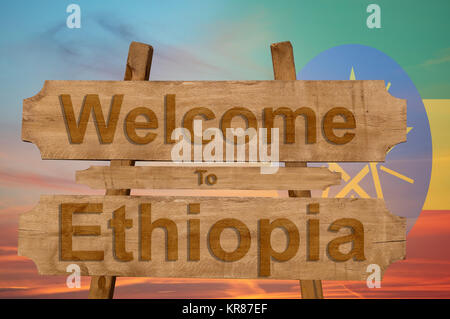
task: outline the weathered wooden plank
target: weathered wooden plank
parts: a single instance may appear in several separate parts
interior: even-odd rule
[[[29,257],[36,263],[40,274],[65,274],[67,265],[74,263],[79,265],[83,275],[214,278],[318,279],[325,280],[365,280],[367,276],[366,267],[370,264],[378,264],[383,272],[389,264],[404,257],[406,244],[406,220],[388,213],[383,200],[374,199],[254,198],[164,197],[85,196],[45,195],[32,211],[22,214],[19,221],[19,255]]]
[[[202,119],[202,129],[215,128],[226,133],[226,128],[249,127],[257,129],[265,127],[279,128],[279,161],[383,161],[387,150],[394,145],[406,140],[406,101],[392,97],[385,89],[383,81],[372,81],[218,81],[202,82],[88,81],[46,81],[42,90],[34,97],[24,100],[23,111],[22,139],[38,145],[43,159],[81,159],[104,160],[118,159],[139,160],[172,160],[171,151],[178,141],[172,140],[173,129],[184,127],[192,131],[193,119]],[[222,158],[226,159],[227,151],[224,142]],[[196,149],[192,146],[191,155],[193,160]],[[262,160],[259,152],[257,160]],[[83,104],[85,112],[81,112]]]
[[[291,43],[288,41],[275,43],[270,46],[275,80],[296,80],[296,71],[293,50]],[[300,280],[301,295],[303,299],[323,299],[323,294],[322,285],[321,281],[307,280]],[[298,188],[293,187],[288,190],[289,197],[311,197],[311,193],[310,189],[314,187],[304,187],[306,188],[296,187]],[[298,167],[307,167],[307,162],[294,162],[290,163],[288,162],[285,166]]]
[[[261,174],[260,168],[256,167],[154,167],[150,166],[122,167],[92,166],[88,169],[76,172],[76,183],[87,185],[94,189],[124,188],[137,189],[215,189],[250,190],[285,190],[293,188],[300,189],[304,188],[321,189],[340,183],[341,178],[339,173],[331,172],[328,168],[316,167],[309,168],[303,167],[280,167],[275,174]]]
[[[129,47],[129,49],[126,66],[124,78],[125,81],[145,81],[149,79],[150,72],[153,53],[153,47],[144,43],[132,42]],[[91,279],[89,294],[89,299],[113,299],[116,277],[106,276],[93,276]],[[106,190],[106,195],[130,195],[131,190],[126,188],[122,189],[115,189],[112,187]],[[135,162],[132,160],[113,160],[109,163],[112,167],[123,166],[134,166]]]

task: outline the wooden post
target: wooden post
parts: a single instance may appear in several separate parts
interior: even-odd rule
[[[292,46],[290,41],[271,44],[271,51],[274,73],[274,80],[296,80],[296,73]],[[303,299],[323,299],[322,285],[320,280],[300,280],[301,295]],[[310,190],[288,190],[289,197],[311,197],[311,193]],[[295,162],[291,163],[286,163],[286,167],[305,167],[307,166],[306,162]]]
[[[153,52],[153,47],[143,43],[133,42],[130,44],[124,78],[125,81],[145,81],[149,79],[150,72]],[[90,299],[113,299],[116,277],[114,276],[92,276],[90,285],[89,296]],[[131,189],[106,189],[106,195],[130,195]],[[110,166],[134,166],[135,161],[127,160],[110,160]]]

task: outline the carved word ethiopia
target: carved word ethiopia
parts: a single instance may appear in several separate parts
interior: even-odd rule
[[[365,277],[367,264],[378,263],[382,268],[404,256],[405,242],[405,219],[389,214],[382,200],[368,199],[236,198],[183,197],[67,196],[42,196],[39,205],[30,212],[21,215],[19,235],[19,254],[33,258],[42,274],[55,274],[65,270],[66,264],[76,262],[85,274],[104,275],[171,277],[175,276],[190,277],[270,278],[289,279],[310,278],[360,279]]]
[[[257,242],[259,254],[258,266],[259,270],[259,276],[270,276],[270,259],[280,262],[290,260],[297,253],[300,243],[300,238],[298,226],[287,218],[279,218],[272,220],[262,217],[258,222],[258,229]],[[228,262],[238,261],[246,255],[253,239],[246,224],[236,218],[224,218],[215,222],[208,231],[207,244],[212,255],[221,261]],[[88,235],[101,236],[100,226],[73,226],[72,221],[73,213],[103,213],[103,204],[71,203],[61,203],[61,257],[63,261],[104,261],[104,251],[73,251],[72,236]],[[141,203],[139,207],[140,216],[139,221],[139,253],[141,261],[152,261],[152,233],[157,228],[163,228],[166,233],[166,255],[168,261],[178,261],[178,228],[176,223],[168,218],[160,218],[152,221],[152,210],[151,203]],[[353,259],[357,261],[364,261],[364,227],[359,220],[352,218],[339,218],[330,224],[328,231],[336,233],[342,228],[347,228],[351,230],[349,235],[341,236],[330,241],[327,246],[327,256],[333,261],[344,262]],[[113,230],[113,252],[116,259],[123,262],[132,261],[135,257],[132,252],[127,251],[125,236],[126,230],[138,226],[133,224],[133,220],[126,218],[126,210],[124,205],[113,211],[113,216],[108,222],[109,227]],[[306,247],[308,261],[319,261],[319,203],[313,203],[308,205],[307,211],[311,214],[316,214],[317,218],[308,219],[304,228],[308,230]],[[200,261],[200,218],[192,218],[187,220],[188,226],[187,237],[189,261]],[[222,232],[228,228],[235,230],[239,239],[237,246],[233,251],[226,251],[221,247],[220,239]],[[273,231],[279,227],[286,231],[287,245],[283,252],[275,251],[271,245],[271,236]],[[188,214],[200,214],[200,203],[188,204]],[[350,242],[352,247],[349,252],[343,253],[339,250],[340,245]]]

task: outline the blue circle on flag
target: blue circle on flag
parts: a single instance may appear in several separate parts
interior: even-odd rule
[[[417,89],[405,71],[391,58],[379,50],[367,46],[355,44],[336,46],[323,52],[310,61],[297,75],[298,80],[384,80],[388,91],[392,96],[407,100],[407,125],[408,129],[407,142],[399,144],[392,148],[386,156],[385,162],[375,163],[327,163],[331,170],[342,170],[343,179],[341,185],[332,187],[324,192],[313,192],[314,197],[356,197],[384,198],[387,207],[393,214],[407,218],[407,231],[411,229],[421,212],[428,190],[432,166],[432,143],[430,129],[427,115],[423,102]],[[312,163],[311,166],[324,166],[324,163]],[[349,183],[358,186],[344,188]]]

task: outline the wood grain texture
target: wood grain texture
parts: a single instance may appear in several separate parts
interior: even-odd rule
[[[288,80],[295,81],[296,79],[296,72],[293,51],[290,41],[272,43],[270,47],[271,51],[272,61],[274,76],[274,80],[281,80],[290,81]]]
[[[280,161],[383,161],[387,150],[394,145],[406,140],[406,101],[395,98],[387,92],[382,81],[278,81],[171,82],[143,81],[46,81],[41,92],[31,98],[24,100],[23,108],[22,139],[37,144],[43,159],[142,160],[171,160],[171,150],[175,144],[165,143],[169,140],[164,131],[165,124],[165,106],[168,95],[176,94],[175,123],[168,119],[170,128],[188,126],[193,118],[203,118],[203,128],[224,128],[229,121],[232,127],[244,127],[245,121],[239,114],[247,115],[249,123],[263,128],[263,110],[272,108],[274,117],[273,126],[280,129]],[[329,111],[337,107],[344,107],[354,114],[356,129],[331,129],[338,137],[350,131],[355,134],[349,143],[340,145],[329,141],[324,134],[331,131],[322,129],[324,124],[338,126],[342,120],[339,116],[333,121],[324,119]],[[307,144],[305,140],[305,120],[303,115],[292,115],[286,125],[282,115],[290,110],[294,111],[309,108],[316,118],[307,130],[314,133],[315,143]],[[133,135],[128,136],[125,132],[134,130],[135,126],[127,127],[134,115],[125,120],[131,111],[137,107],[151,109],[150,118],[137,124],[137,133],[143,140]],[[87,113],[79,120],[81,105],[88,100],[90,106],[97,105],[92,113]],[[104,123],[96,129],[93,112],[98,115],[102,112]],[[67,128],[64,116],[72,107],[74,112],[71,116],[67,115]],[[286,144],[285,138],[294,139],[296,143]],[[69,138],[69,130],[78,132]],[[344,137],[334,140],[343,142]],[[84,128],[86,134],[80,139]],[[116,107],[114,112],[109,112],[112,107]],[[288,124],[292,127],[284,131]]]
[[[314,189],[324,189],[329,186],[340,184],[341,178],[339,173],[331,172],[328,168],[314,167],[310,168],[302,167],[279,167],[277,173],[271,174],[261,174],[260,168],[254,167],[154,167],[150,166],[122,167],[91,166],[88,170],[76,171],[76,183],[87,185],[94,189],[126,188],[137,189],[219,189],[242,190],[280,190],[309,188]]]
[[[149,79],[150,72],[153,53],[153,47],[143,43],[133,42],[130,44],[124,77],[124,81],[145,81]],[[91,279],[89,294],[89,299],[113,299],[116,277],[106,276],[93,276]],[[118,189],[110,186],[106,191],[106,195],[130,195],[131,191],[129,188],[124,188]],[[111,167],[119,167],[134,166],[135,162],[132,160],[113,160],[109,163]]]
[[[291,43],[287,41],[272,44],[271,47],[272,62],[273,66],[275,80],[296,80],[296,71],[293,50]],[[323,299],[323,294],[322,285],[321,281],[307,280],[300,280],[301,295],[303,299]],[[289,197],[311,197],[311,190],[312,186],[304,188],[299,187],[297,188],[292,187],[288,192]],[[286,164],[287,167],[307,167],[307,162],[291,162]]]
[[[91,276],[90,288],[88,298],[91,299],[113,299],[114,295],[116,279],[116,276]]]
[[[346,280],[367,280],[366,266],[373,263],[380,265],[383,272],[391,262],[404,258],[406,243],[406,219],[388,213],[383,200],[374,199],[248,198],[170,197],[89,196],[44,195],[34,210],[21,214],[19,222],[19,255],[31,258],[36,264],[41,275],[66,274],[66,266],[74,262],[79,265],[83,275],[110,276],[182,277],[195,278],[242,278]],[[271,222],[284,218],[291,221],[299,231],[298,251],[287,261],[270,260],[270,276],[264,277],[259,276],[259,226],[263,218]],[[100,226],[101,236],[72,236],[73,249],[79,251],[104,251],[104,261],[62,260],[60,232],[61,203],[70,204],[88,203],[92,205],[102,205],[103,212],[99,214],[78,213],[73,215],[73,225]],[[238,261],[224,262],[213,255],[207,241],[213,225],[224,219],[229,223],[236,219],[248,228],[250,239],[247,253]],[[358,261],[351,259],[345,262],[332,260],[327,247],[332,240],[349,235],[351,229],[342,229],[337,232],[329,230],[333,223],[342,218],[357,219],[364,227],[364,261]],[[134,258],[130,261],[120,261],[114,251],[113,229],[108,226],[113,214],[124,205],[125,217],[132,227],[126,229],[124,247]],[[163,229],[158,228],[153,231],[151,244],[147,234],[143,242],[141,232],[149,229],[150,222],[173,223],[177,230],[176,256],[166,254],[166,236]],[[319,220],[319,251],[318,260],[307,260],[307,222],[312,218]],[[199,260],[188,260],[188,220],[199,220]],[[237,235],[232,229],[221,232],[220,244],[224,251],[230,253],[237,247]],[[279,228],[271,233],[271,244],[275,252],[283,252],[287,246],[286,234]],[[320,204],[320,213],[308,214],[307,205],[313,203]],[[141,252],[142,247],[151,247],[151,260],[146,260]],[[188,214],[189,204],[199,204],[199,213]],[[350,249],[351,242],[339,248],[344,253]]]

